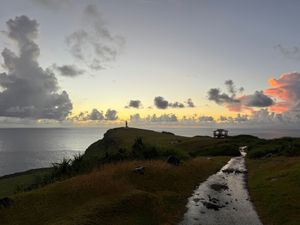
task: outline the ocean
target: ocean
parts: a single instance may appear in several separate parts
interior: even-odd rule
[[[24,171],[31,169],[51,166],[52,163],[58,162],[65,158],[71,158],[76,154],[83,153],[89,145],[98,140],[101,139],[108,128],[102,128],[97,128],[4,128],[0,129],[0,176],[13,173]],[[245,134],[249,134],[268,139],[286,136],[300,137],[300,130],[290,129],[229,129],[230,135]],[[204,135],[211,135],[214,128],[161,128],[150,128],[159,131],[169,131],[179,135],[187,136]]]

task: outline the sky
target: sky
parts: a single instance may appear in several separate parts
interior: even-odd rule
[[[2,54],[0,58],[0,126],[87,126],[123,123],[127,119],[131,124],[189,126],[240,126],[247,127],[256,126],[297,127],[300,122],[300,73],[300,31],[298,27],[300,2],[292,0],[284,1],[274,0],[254,1],[238,0],[97,0],[2,0],[0,10],[0,50]]]

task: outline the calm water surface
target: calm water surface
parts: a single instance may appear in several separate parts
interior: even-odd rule
[[[58,162],[64,158],[71,158],[76,154],[84,152],[89,145],[97,140],[102,138],[107,129],[105,128],[11,128],[7,129],[0,129],[0,176],[3,175],[22,171],[30,169],[50,166],[54,162]]]
[[[10,128],[8,129],[0,129],[0,176],[30,169],[50,166],[54,162],[58,162],[64,158],[71,158],[76,154],[84,152],[88,146],[97,140],[101,139],[108,128]],[[300,137],[300,130],[293,130],[249,129],[229,129],[231,135],[244,134],[248,134],[258,136],[262,138],[273,138],[285,136],[289,136]],[[157,128],[156,131],[169,131],[179,135],[187,136],[204,135],[211,135],[214,128]]]

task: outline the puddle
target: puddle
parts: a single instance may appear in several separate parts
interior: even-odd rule
[[[245,177],[247,172],[244,159],[245,153],[241,151],[242,156],[233,158],[217,173],[211,176],[196,189],[191,197],[189,198],[187,206],[187,211],[184,216],[183,221],[178,225],[255,225],[262,225],[254,209],[252,204],[249,200],[249,195],[246,188]]]

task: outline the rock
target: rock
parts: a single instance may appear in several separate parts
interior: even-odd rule
[[[169,156],[166,162],[173,165],[178,166],[179,166],[180,162],[180,161],[177,157],[172,155],[173,156]]]
[[[144,175],[145,171],[145,167],[141,167],[143,166],[139,167],[136,167],[134,170],[135,173],[142,175]]]
[[[6,197],[1,199],[0,200],[0,209],[2,207],[6,208],[10,206],[13,202],[12,199]]]

